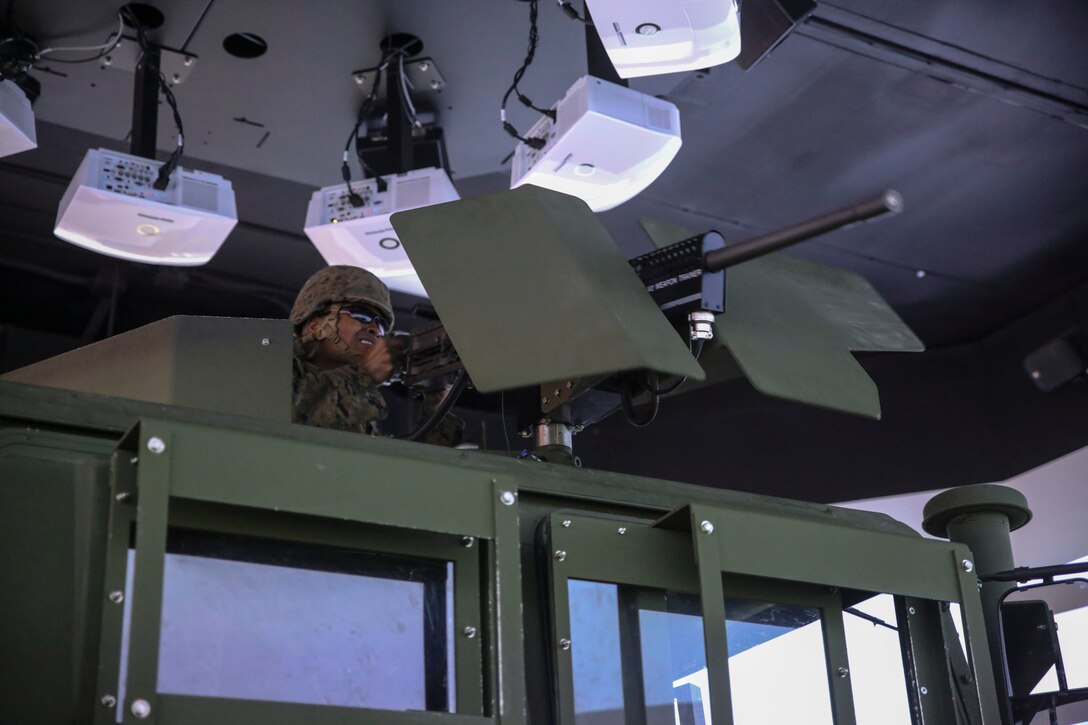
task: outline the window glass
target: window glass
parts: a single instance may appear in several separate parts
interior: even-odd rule
[[[805,723],[809,725],[833,724],[820,613],[818,608],[740,598],[727,598],[725,603],[730,678],[734,725],[761,725],[767,723]]]
[[[846,609],[843,616],[849,663],[849,674],[857,725],[912,725],[894,599],[890,594],[880,594]]]
[[[697,597],[652,589],[569,579],[568,590],[571,620],[572,662],[574,684],[575,720],[578,725],[625,725],[629,722],[645,722],[651,725],[702,725],[710,722],[706,696],[706,667],[702,624]]]
[[[452,563],[325,547],[171,530],[165,564],[157,691],[164,693],[399,710],[452,711]]]

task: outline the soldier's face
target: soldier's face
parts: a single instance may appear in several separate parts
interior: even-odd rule
[[[366,355],[369,349],[385,335],[385,325],[378,315],[358,314],[356,307],[341,309],[335,320],[338,337],[347,345],[347,350],[331,338],[326,338],[319,341],[314,361],[335,365],[351,363]],[[314,321],[314,326],[318,325],[321,321]]]

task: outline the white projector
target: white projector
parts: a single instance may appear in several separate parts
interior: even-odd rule
[[[590,76],[577,80],[555,107],[556,121],[544,115],[529,131],[526,137],[547,139],[541,150],[519,142],[513,159],[511,189],[527,183],[580,197],[596,212],[613,208],[640,193],[669,165],[681,146],[679,111],[672,103]]]
[[[194,266],[206,263],[212,258],[237,222],[234,192],[229,181],[217,175],[179,168],[172,173],[167,188],[161,191],[152,188],[162,162],[103,149],[93,149],[88,151],[61,201],[54,232],[59,238],[103,254],[128,260],[161,265]]]
[[[379,192],[377,179],[367,179],[351,183],[351,188],[365,201],[362,207],[351,206],[347,185],[341,184],[323,188],[313,193],[308,207],[304,231],[329,265],[345,264],[365,268],[381,278],[391,289],[426,297],[426,293],[389,219],[392,213],[461,199],[447,173],[435,166],[384,177],[387,189]]]
[[[0,158],[36,148],[36,138],[34,116],[30,101],[22,89],[12,80],[2,80],[0,84]]]
[[[596,30],[620,78],[629,78],[702,69],[728,62],[736,58],[741,50],[740,26],[736,0],[587,0]]]

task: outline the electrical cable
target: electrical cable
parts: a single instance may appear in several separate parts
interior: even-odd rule
[[[657,391],[657,372],[652,370],[643,371],[645,376],[645,381],[638,381],[634,374],[627,376],[622,385],[621,394],[621,404],[625,417],[630,424],[636,427],[645,427],[651,424],[657,416],[661,399]],[[635,388],[640,388],[650,394],[650,402],[643,407],[645,411],[639,412],[634,403],[634,398],[640,391]]]
[[[384,54],[375,70],[375,77],[370,92],[361,106],[354,125],[349,135],[344,148],[341,172],[342,177],[347,187],[349,201],[353,207],[359,208],[365,205],[366,201],[362,196],[355,192],[351,185],[351,174],[349,160],[350,147],[353,142],[358,142],[358,132],[375,100],[380,86],[383,71],[388,65],[390,54]],[[356,155],[365,174],[368,173],[377,179],[378,193],[385,191],[386,184],[380,176],[373,172],[356,149]]]
[[[119,10],[117,14],[118,22],[118,27],[115,38],[99,45],[78,47],[74,46],[66,47],[51,47],[38,51],[37,56],[39,58],[46,55],[59,52],[90,51],[102,51],[102,53],[91,58],[79,60],[57,61],[72,63],[87,62],[95,60],[103,56],[111,51],[121,42],[123,33],[124,23],[122,14]]]
[[[689,379],[685,376],[680,378],[675,382],[664,388],[654,390],[655,393],[662,396],[674,392]],[[689,350],[694,358],[698,360],[701,356],[704,347],[705,339],[700,339],[693,342],[689,340]]]
[[[590,24],[591,21],[586,17],[580,15],[570,0],[557,0],[557,3],[560,8],[570,19],[579,21],[585,24]]]
[[[446,394],[442,401],[429,418],[421,425],[404,437],[405,440],[419,441],[436,427],[454,405],[467,385],[468,381],[468,370],[462,369],[458,374],[451,388]]]
[[[178,165],[184,150],[184,133],[182,121],[175,97],[163,74],[159,70],[157,77],[160,89],[171,110],[177,130],[177,143],[171,155],[159,169],[158,176],[153,184],[153,188],[161,191],[166,189],[171,175]],[[130,21],[137,33],[137,38],[142,51],[146,54],[150,47],[142,25],[132,10],[127,6],[123,6],[121,12],[127,13]]]
[[[535,106],[530,99],[521,92],[518,84],[533,61],[539,37],[538,24],[538,0],[529,0],[530,26],[528,49],[526,56],[521,65],[515,73],[511,84],[504,95],[500,107],[500,121],[504,130],[511,136],[534,149],[542,149],[545,144],[545,140],[541,138],[529,138],[521,136],[515,127],[506,119],[506,107],[510,96],[513,92],[523,105],[549,117],[554,121],[556,117],[555,111],[550,109],[542,109]]]

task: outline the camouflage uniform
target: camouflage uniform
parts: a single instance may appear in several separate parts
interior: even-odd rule
[[[290,318],[296,329],[293,372],[293,422],[353,432],[379,434],[379,422],[387,417],[388,409],[379,385],[365,372],[350,363],[324,371],[307,358],[306,343],[328,337],[339,340],[334,318],[312,335],[303,331],[303,326],[316,315],[325,313],[335,304],[365,303],[384,313],[391,327],[394,317],[387,287],[372,273],[357,267],[338,265],[327,267],[313,275],[302,288],[293,306]],[[455,416],[448,415],[423,441],[446,446],[460,442],[463,425]],[[425,409],[424,417],[432,412]]]

